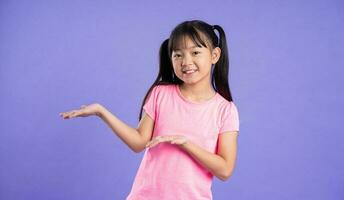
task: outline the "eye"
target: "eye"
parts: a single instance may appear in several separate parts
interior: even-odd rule
[[[175,54],[174,57],[180,57],[180,54]]]
[[[196,54],[196,55],[202,52],[196,51],[195,51],[194,54]]]

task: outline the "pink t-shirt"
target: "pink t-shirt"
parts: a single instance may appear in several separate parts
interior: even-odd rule
[[[171,84],[169,85],[158,85],[154,87],[143,107],[144,110],[155,122],[153,133],[153,137],[160,135],[184,135],[192,142],[210,152],[216,153],[218,134],[228,131],[239,131],[239,118],[237,108],[233,102],[229,102],[218,93],[206,102],[194,102],[185,98],[180,91],[178,85]],[[144,155],[135,178],[131,191],[125,200],[212,200],[212,194],[211,188],[213,175],[205,168],[177,145],[164,142],[145,150]]]

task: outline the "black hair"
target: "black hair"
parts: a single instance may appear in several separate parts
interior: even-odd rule
[[[143,107],[152,89],[157,85],[165,85],[176,84],[180,85],[184,82],[175,75],[171,59],[172,52],[177,48],[178,43],[184,36],[189,36],[195,44],[200,47],[200,45],[212,49],[218,46],[221,50],[220,58],[213,67],[211,83],[215,91],[229,101],[233,101],[228,82],[229,58],[225,33],[221,26],[217,25],[212,25],[200,20],[193,20],[191,21],[185,21],[176,26],[172,31],[169,38],[163,41],[160,47],[159,54],[159,73],[153,84],[151,85],[144,98],[141,105],[139,117],[139,121],[141,120]],[[219,39],[215,32],[215,28],[219,33]],[[202,33],[205,37],[203,40],[200,33]]]

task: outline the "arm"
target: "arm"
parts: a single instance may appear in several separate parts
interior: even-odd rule
[[[223,181],[227,180],[231,175],[233,171],[235,165],[237,149],[237,138],[238,132],[226,132],[219,135],[218,150],[217,154],[210,153],[197,145],[189,141],[182,145],[179,146],[188,153],[195,159],[203,166],[207,168],[210,172]]]
[[[141,152],[145,147],[146,143],[149,141],[152,134],[153,124],[154,121],[144,113],[139,125],[138,129],[133,128],[120,120],[105,108],[101,105],[99,111],[97,115],[105,122],[122,141],[129,146],[130,149],[137,153]]]

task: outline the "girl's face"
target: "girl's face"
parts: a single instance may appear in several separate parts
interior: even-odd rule
[[[211,82],[210,81],[211,72],[211,68],[212,64],[216,64],[220,56],[221,51],[219,47],[214,48],[212,51],[208,48],[202,46],[198,47],[189,37],[185,36],[185,45],[180,45],[176,50],[172,51],[172,57],[171,59],[175,74],[180,79],[187,84],[194,84],[203,80]]]

